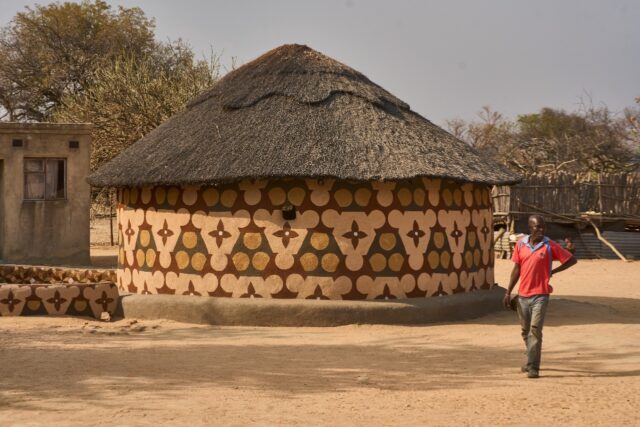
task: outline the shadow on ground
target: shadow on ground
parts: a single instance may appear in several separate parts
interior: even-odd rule
[[[386,336],[363,344],[345,345],[322,344],[319,339],[314,341],[312,328],[300,333],[300,345],[282,344],[292,336],[290,329],[201,327],[169,330],[147,331],[138,335],[123,335],[101,332],[88,333],[81,330],[53,331],[35,345],[11,332],[4,333],[0,369],[0,406],[29,408],[24,396],[33,401],[58,398],[93,401],[106,397],[104,401],[119,401],[113,397],[134,392],[150,392],[157,398],[183,397],[190,389],[243,388],[275,393],[292,400],[298,393],[321,393],[341,391],[357,387],[370,387],[383,390],[422,391],[429,390],[509,386],[515,380],[509,373],[516,370],[522,360],[522,350],[513,344],[505,347],[471,345],[464,340],[439,338],[432,345],[428,329],[406,338]],[[603,360],[640,358],[640,351],[606,353],[601,349],[583,345],[573,347],[571,353],[551,352],[547,353],[561,369],[548,369],[552,377],[619,377],[640,376],[640,370],[602,372],[601,365]],[[12,337],[21,340],[21,345],[11,346]],[[262,344],[245,344],[256,339]]]
[[[640,324],[640,299],[608,297],[574,296],[563,295],[561,296],[552,296],[548,309],[545,324],[547,326],[587,325],[596,324]],[[515,312],[504,309],[493,314],[465,322],[467,323],[501,325],[519,322]]]

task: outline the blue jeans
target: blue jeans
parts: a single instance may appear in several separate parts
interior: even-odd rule
[[[537,371],[540,369],[542,338],[542,331],[546,312],[549,301],[549,295],[535,295],[530,297],[518,297],[518,305],[517,309],[521,324],[522,330],[522,337],[526,346],[527,364],[527,369]]]

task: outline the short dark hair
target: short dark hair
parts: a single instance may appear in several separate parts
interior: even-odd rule
[[[528,221],[530,221],[533,219],[539,220],[538,221],[538,223],[544,224],[545,222],[543,216],[542,216],[538,214],[533,214],[529,216]]]

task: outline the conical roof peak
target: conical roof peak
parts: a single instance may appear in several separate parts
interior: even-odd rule
[[[205,185],[249,179],[273,179],[289,177],[328,178],[355,180],[390,180],[420,177],[435,177],[488,184],[516,183],[520,178],[502,166],[481,157],[472,148],[411,110],[408,105],[354,69],[304,45],[291,44],[278,47],[229,73],[208,90],[190,102],[186,110],[176,114],[95,172],[88,180],[94,186],[125,186],[199,184]]]

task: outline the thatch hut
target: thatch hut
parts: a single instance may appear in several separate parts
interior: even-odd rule
[[[185,294],[233,297],[333,299],[385,299],[433,296],[484,289],[494,286],[490,185],[516,183],[519,178],[502,167],[483,159],[470,147],[411,110],[408,105],[351,68],[303,45],[284,45],[231,72],[178,113],[90,176],[91,185],[118,187],[119,242],[118,287],[134,293]]]

